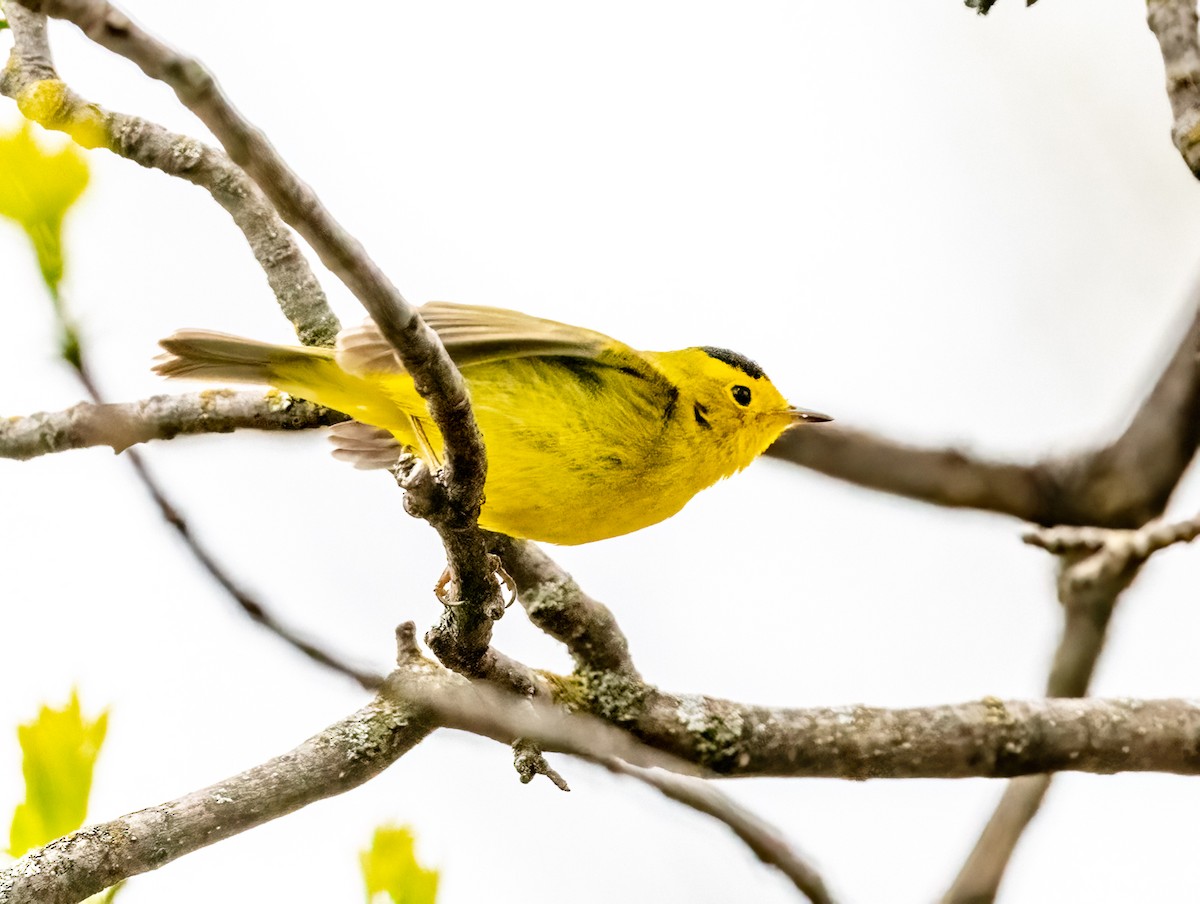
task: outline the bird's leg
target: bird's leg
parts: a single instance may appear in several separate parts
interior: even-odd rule
[[[433,498],[439,488],[426,463],[410,451],[406,451],[391,469],[394,478],[405,492],[404,505],[409,514],[426,519],[439,502]],[[458,588],[448,565],[441,574],[434,588],[434,594],[443,605],[448,607],[460,605],[463,601],[457,598]],[[488,565],[498,584],[507,589],[509,595],[505,605],[505,610],[517,600],[517,585],[504,568],[501,559],[494,554],[488,553]]]

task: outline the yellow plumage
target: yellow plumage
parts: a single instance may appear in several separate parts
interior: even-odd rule
[[[560,544],[578,544],[629,533],[671,517],[701,490],[747,466],[794,422],[828,420],[827,416],[792,408],[753,361],[726,350],[706,347],[664,352],[640,352],[602,334],[501,309],[431,302],[419,312],[437,333],[466,381],[489,461],[480,525],[503,534]],[[373,323],[341,333],[335,350],[281,346],[204,331],[182,331],[161,342],[167,354],[155,370],[165,375],[268,385],[350,415],[355,421],[335,428],[336,455],[361,467],[388,467],[399,455],[396,443],[411,448],[436,469],[443,443],[408,375]]]

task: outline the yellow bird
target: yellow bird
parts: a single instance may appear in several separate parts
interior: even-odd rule
[[[489,464],[479,524],[486,529],[522,538],[572,546],[629,533],[671,517],[700,491],[746,467],[794,423],[829,421],[830,417],[790,406],[754,361],[722,348],[697,347],[665,352],[642,352],[597,332],[502,309],[435,302],[418,309],[463,374],[487,451]],[[365,468],[386,468],[395,463],[403,445],[437,469],[443,442],[411,380],[373,322],[341,332],[334,349],[275,345],[209,331],[183,330],[160,342],[166,353],[154,370],[162,375],[267,385],[349,415],[354,421],[334,427],[335,456]]]

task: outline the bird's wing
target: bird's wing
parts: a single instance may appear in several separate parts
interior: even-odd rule
[[[504,309],[442,302],[430,302],[419,309],[422,319],[437,332],[452,360],[460,367],[506,359],[541,356],[552,356],[595,359],[608,352],[637,354],[621,343],[601,333]],[[336,357],[343,370],[353,374],[403,372],[403,368],[390,344],[381,334],[373,321],[368,320],[361,326],[343,331],[337,338]]]

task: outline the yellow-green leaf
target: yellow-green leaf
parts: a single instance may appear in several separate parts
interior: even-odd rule
[[[0,134],[0,216],[14,220],[25,232],[34,246],[43,278],[54,293],[63,276],[62,223],[67,212],[83,191],[88,181],[88,166],[82,153],[72,144],[64,143],[55,150],[46,149],[34,134],[34,127],[26,122],[14,130]]]
[[[415,856],[415,837],[408,827],[383,826],[377,829],[370,848],[359,853],[369,904],[435,904],[439,876],[437,870],[422,868]]]
[[[85,819],[95,762],[106,733],[108,711],[102,712],[95,720],[88,720],[82,714],[77,692],[73,691],[69,702],[62,710],[43,706],[35,720],[18,727],[18,737],[22,750],[26,800],[16,808],[10,831],[9,853],[18,857],[30,850],[79,828]]]

